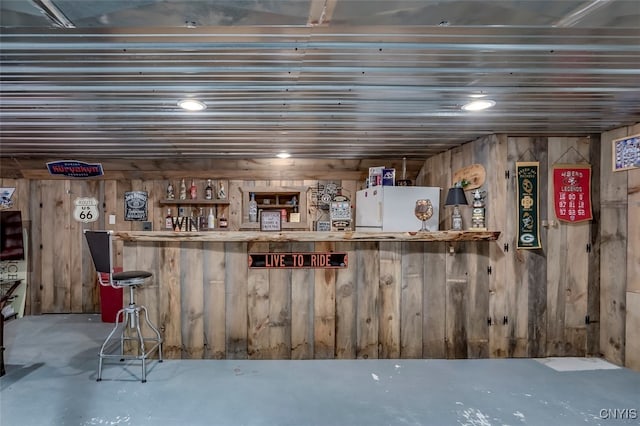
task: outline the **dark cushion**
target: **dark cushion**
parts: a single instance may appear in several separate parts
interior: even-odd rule
[[[139,278],[147,278],[152,276],[152,273],[147,271],[125,271],[123,272],[113,273],[112,277],[114,281],[118,281],[122,280],[122,281],[134,279]]]

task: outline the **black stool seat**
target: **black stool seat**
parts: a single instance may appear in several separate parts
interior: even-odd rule
[[[126,281],[134,279],[145,279],[151,277],[153,273],[146,271],[141,271],[135,270],[137,271],[128,271],[120,272],[112,274],[113,281],[116,281],[116,285],[121,284],[117,281]]]

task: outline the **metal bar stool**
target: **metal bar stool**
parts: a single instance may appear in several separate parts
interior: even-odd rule
[[[98,276],[101,285],[129,289],[129,304],[118,311],[114,327],[102,345],[99,355],[99,364],[97,381],[102,381],[102,374],[103,360],[109,358],[119,358],[121,362],[126,359],[142,361],[142,383],[146,383],[146,361],[157,348],[159,361],[162,362],[162,338],[159,331],[151,322],[146,307],[135,303],[134,290],[139,286],[143,285],[147,278],[151,277],[153,273],[146,271],[128,271],[113,273],[112,250],[112,231],[95,231],[85,230],[85,235]],[[144,320],[157,337],[143,337],[140,325],[140,313],[144,312]],[[137,344],[137,354],[125,354],[125,341],[131,341]],[[148,350],[144,342],[152,342],[153,346]],[[134,332],[133,336],[126,335],[127,328]],[[120,347],[118,353],[113,353],[116,345]],[[116,333],[120,327],[122,332],[117,337]]]

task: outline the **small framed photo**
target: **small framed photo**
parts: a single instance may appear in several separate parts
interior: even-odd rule
[[[281,231],[281,214],[280,210],[263,210],[260,217],[260,231]]]
[[[640,168],[640,134],[635,134],[637,135],[630,136],[612,141],[612,150],[613,170],[614,172],[632,169],[636,168]]]

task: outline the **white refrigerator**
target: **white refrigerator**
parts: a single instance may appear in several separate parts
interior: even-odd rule
[[[356,231],[387,232],[406,232],[417,231],[421,229],[423,223],[413,214],[417,199],[430,199],[433,206],[433,215],[426,224],[429,231],[437,231],[439,227],[439,203],[441,188],[437,187],[397,186],[375,186],[356,192]]]

